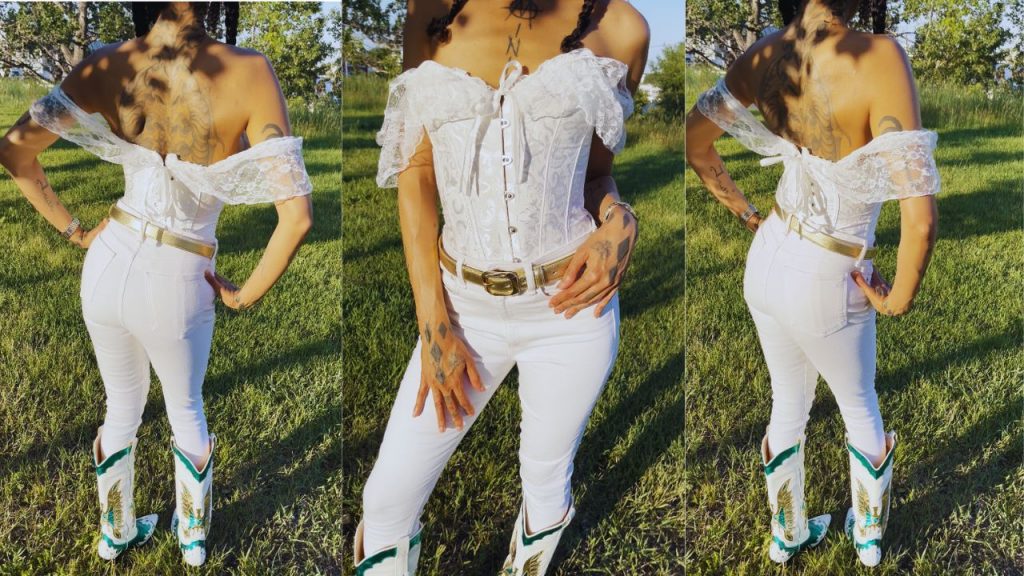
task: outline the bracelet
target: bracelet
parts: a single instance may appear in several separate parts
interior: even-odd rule
[[[65,240],[69,240],[74,233],[79,229],[80,225],[80,219],[73,217],[72,221],[68,225],[62,233],[62,235]]]
[[[622,201],[613,201],[608,207],[604,213],[602,219],[602,224],[607,221],[611,217],[611,213],[614,208],[618,206],[623,208],[628,213],[636,220],[638,221],[637,215],[632,207],[629,203]]]
[[[740,216],[741,221],[746,225],[752,217],[756,215],[760,217],[761,215],[757,208],[752,204],[748,202],[747,208]]]

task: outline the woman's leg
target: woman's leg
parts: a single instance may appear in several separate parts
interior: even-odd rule
[[[588,308],[570,320],[554,315],[545,303],[534,318],[525,318],[515,357],[519,373],[519,393],[522,409],[519,456],[527,529],[530,534],[562,522],[572,502],[571,483],[574,459],[591,413],[613,368],[618,348],[619,310],[617,296],[597,319]]]
[[[772,388],[772,409],[767,434],[770,457],[795,446],[804,434],[815,395],[818,374],[797,341],[790,335],[790,331],[771,316],[751,307],[750,312],[754,321],[769,374]]]
[[[824,338],[802,338],[801,345],[808,357],[829,385],[843,417],[850,443],[877,465],[886,452],[884,428],[874,384],[876,365],[876,341],[875,320],[871,319],[863,322],[852,323]]]
[[[451,428],[438,432],[432,399],[428,396],[423,414],[414,418],[412,414],[421,379],[421,344],[417,344],[400,385],[378,456],[363,491],[363,552],[368,556],[387,547],[394,546],[399,539],[410,537],[417,530],[422,511],[438,479],[450,457],[513,365],[504,341],[494,336],[457,326],[454,331],[464,339],[473,354],[485,391],[479,392],[466,385],[466,391],[476,411],[476,416],[464,416],[464,426],[461,431]]]
[[[149,361],[141,344],[124,327],[101,324],[94,321],[85,320],[92,341],[106,396],[106,412],[100,442],[103,458],[128,446],[136,437],[141,421],[151,382]]]

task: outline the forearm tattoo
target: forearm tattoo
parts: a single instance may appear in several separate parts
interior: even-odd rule
[[[53,190],[48,181],[44,178],[35,179],[35,182],[39,189],[40,193],[44,200],[48,208],[54,208],[57,203],[57,199]]]

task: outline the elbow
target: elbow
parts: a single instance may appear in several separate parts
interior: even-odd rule
[[[10,173],[13,175],[15,172],[15,163],[10,142],[5,138],[0,139],[0,165]]]
[[[305,211],[293,218],[292,227],[298,237],[303,238],[307,235],[312,228],[313,224],[313,220],[311,211]]]
[[[909,226],[908,232],[915,238],[930,245],[935,243],[937,235],[937,221],[933,217],[928,219],[914,222]]]
[[[706,164],[708,159],[713,149],[709,147],[705,148],[687,145],[685,151],[684,156],[687,164],[696,171],[702,166]]]

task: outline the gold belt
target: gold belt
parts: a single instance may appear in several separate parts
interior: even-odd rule
[[[208,258],[212,258],[215,253],[215,247],[177,234],[157,226],[141,218],[135,216],[121,209],[115,204],[109,209],[109,218],[158,242]]]
[[[805,229],[801,221],[785,211],[776,204],[772,208],[782,220],[786,223],[788,230],[795,231],[803,238],[808,240],[827,250],[853,258],[861,258],[862,246],[842,240],[818,231]],[[871,259],[877,254],[877,247],[872,247],[864,251],[863,259]]]
[[[524,294],[528,288],[527,271],[523,268],[508,270],[495,269],[489,270],[481,270],[463,264],[462,271],[462,279],[470,283],[481,286],[491,295],[500,296],[510,296]],[[556,260],[540,265],[533,266],[532,270],[535,286],[539,287],[562,277],[574,254],[570,254]],[[439,237],[438,244],[440,261],[443,267],[453,275],[458,276],[457,263],[446,251]]]

